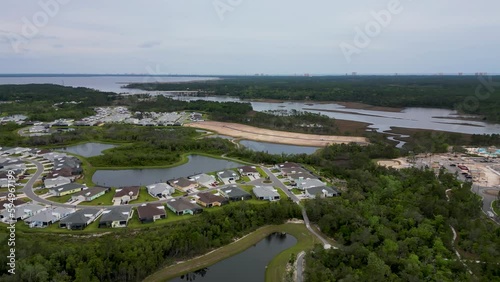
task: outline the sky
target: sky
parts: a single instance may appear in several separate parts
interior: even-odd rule
[[[500,0],[467,1],[463,0],[360,0],[356,1],[322,0],[151,0],[147,1],[127,0],[88,1],[66,0],[43,0],[33,1],[3,0],[0,12],[0,73],[33,73],[166,74],[303,74],[340,74],[356,72],[360,74],[469,73],[482,72],[499,73],[500,59]]]

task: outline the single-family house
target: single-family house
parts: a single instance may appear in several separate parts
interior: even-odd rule
[[[142,223],[154,222],[157,220],[166,218],[166,214],[165,207],[163,204],[146,204],[138,207],[137,206],[137,211],[139,219]]]
[[[282,169],[289,168],[301,168],[301,165],[300,165],[296,163],[290,162],[287,162],[283,163],[277,164],[276,163],[275,168],[281,171]]]
[[[8,223],[16,222],[20,220],[23,220],[27,218],[35,215],[43,211],[46,207],[40,204],[36,203],[28,203],[14,207],[13,211],[8,210],[10,209],[5,209],[0,212],[0,221]]]
[[[255,166],[244,166],[237,168],[239,172],[242,176],[247,176],[256,178],[260,178],[260,174],[259,173]]]
[[[76,177],[73,173],[72,169],[68,167],[61,167],[63,168],[58,167],[50,171],[44,179],[55,178],[62,176],[67,178],[71,180],[74,180]]]
[[[168,183],[169,184],[175,188],[183,192],[188,192],[188,190],[198,188],[199,184],[196,182],[187,178],[183,177],[181,177],[181,178],[169,180]]]
[[[280,200],[280,196],[276,189],[274,187],[270,186],[255,186],[252,191],[257,198],[257,199],[262,200],[275,201]]]
[[[236,172],[232,170],[227,170],[219,172],[218,171],[217,175],[220,180],[226,184],[230,184],[240,179],[240,175]]]
[[[26,164],[21,160],[17,158],[13,158],[7,157],[9,158],[0,158],[0,170],[1,168],[4,172],[5,171],[16,169],[19,169],[26,170]]]
[[[103,211],[99,223],[99,228],[104,227],[119,228],[127,226],[128,222],[133,216],[133,212],[132,207],[126,206],[120,207],[114,207]]]
[[[314,199],[318,196],[322,198],[329,197],[339,196],[340,192],[336,189],[332,187],[326,186],[317,186],[319,187],[314,187],[306,189],[305,191],[305,195],[310,198]]]
[[[299,167],[294,167],[292,168],[283,168],[279,171],[281,171],[281,175],[286,177],[287,176],[290,174],[305,173],[309,173],[308,171],[303,168]]]
[[[49,189],[49,193],[50,193],[55,196],[62,196],[72,194],[83,190],[87,186],[77,183],[68,183],[70,184],[65,184],[60,186],[54,187]]]
[[[27,203],[21,200],[15,199],[11,201],[6,199],[7,200],[4,200],[0,201],[0,211],[2,211],[9,208],[11,204],[13,207],[17,207],[25,204]],[[8,195],[8,192],[7,193]]]
[[[299,182],[303,180],[310,179],[318,179],[317,177],[309,173],[300,172],[298,173],[291,173],[287,175],[287,177],[290,181],[298,183]]]
[[[15,185],[17,178],[17,174],[13,173],[9,173],[4,171],[1,171],[0,174],[0,187],[3,188],[13,187]]]
[[[97,186],[89,188],[85,188],[79,192],[76,193],[72,195],[71,199],[73,200],[71,201],[89,202],[94,200],[102,196],[110,190],[110,188],[104,187]]]
[[[320,187],[325,186],[325,183],[324,183],[317,179],[302,179],[304,180],[299,180],[295,183],[297,183],[297,189],[304,190],[309,189],[315,187]]]
[[[158,183],[146,186],[147,189],[149,194],[153,197],[160,198],[167,198],[165,197],[170,196],[175,192],[175,188],[174,188],[170,185],[166,183]]]
[[[54,178],[45,178],[44,182],[45,188],[52,188],[65,185],[65,184],[69,184],[71,183],[71,179],[68,178],[63,176],[58,176]]]
[[[226,198],[227,199],[233,201],[239,201],[252,199],[252,195],[242,189],[236,185],[231,185],[231,186],[219,189],[220,194]]]
[[[185,198],[177,198],[175,199],[169,199],[167,202],[167,207],[173,212],[178,215],[183,215],[188,214],[192,215],[203,212],[203,209],[195,203]]]
[[[117,205],[122,204],[127,204],[131,201],[137,200],[140,192],[140,187],[138,186],[132,186],[128,187],[121,187],[116,189],[115,194],[113,198],[113,202]]]
[[[79,175],[83,173],[83,170],[82,165],[80,160],[74,157],[67,156],[65,157],[54,158],[54,169],[63,168],[67,168],[71,169],[72,173],[72,175]]]
[[[28,224],[30,228],[44,228],[52,224],[69,215],[75,210],[61,207],[55,207],[53,208],[49,208],[44,210],[39,213],[24,220],[26,224]]]
[[[217,181],[215,177],[211,175],[205,174],[197,174],[199,175],[195,175],[188,177],[188,178],[198,183],[203,186],[210,188],[216,187],[217,185]]]
[[[59,221],[59,228],[65,228],[73,230],[82,230],[96,220],[101,214],[103,210],[93,209],[84,209],[78,210],[64,218]]]
[[[210,193],[206,192],[208,193],[200,193],[197,195],[198,197],[196,200],[197,203],[206,208],[217,206],[221,206],[228,203],[227,199],[221,196]]]

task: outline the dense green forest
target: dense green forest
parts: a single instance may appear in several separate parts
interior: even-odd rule
[[[148,90],[199,90],[201,95],[214,95],[233,96],[249,99],[301,100],[359,102],[377,106],[400,107],[425,107],[455,109],[463,113],[483,116],[486,121],[500,123],[500,91],[497,89],[500,77],[496,76],[490,78],[470,76],[334,76],[312,77],[270,77],[225,77],[221,80],[181,83],[141,83],[131,84],[126,87]]]
[[[240,237],[264,225],[271,224],[281,224],[290,218],[298,218],[301,214],[299,207],[291,201],[283,200],[277,203],[251,204],[244,202],[226,206],[219,210],[203,213],[190,219],[159,227],[150,227],[139,231],[130,229],[99,236],[52,234],[16,232],[16,258],[17,262],[16,275],[7,275],[7,256],[1,256],[0,263],[1,281],[29,281],[34,282],[57,281],[93,282],[106,281],[139,281],[160,268],[172,264],[177,261],[199,255],[232,242],[234,238]],[[1,236],[0,245],[0,253],[8,254],[7,236]],[[0,235],[5,235],[6,229],[2,227]]]
[[[0,112],[2,115],[23,114],[27,116],[29,120],[44,121],[51,121],[62,118],[75,119],[79,119],[95,114],[93,107],[111,105],[118,95],[112,93],[108,93],[86,88],[76,88],[47,84],[29,84],[27,85],[0,85]],[[78,103],[68,103],[73,101]]]
[[[21,137],[9,130],[16,129],[17,125],[10,124],[1,127],[0,132],[7,131],[0,138],[0,144],[8,146],[44,147],[45,146],[58,147],[86,141],[100,141],[118,143],[122,143],[121,146],[104,151],[102,155],[88,158],[89,162],[94,166],[99,167],[149,166],[161,166],[175,163],[181,160],[181,153],[210,153],[219,155],[232,150],[235,146],[228,140],[217,138],[196,139],[201,135],[194,128],[180,127],[160,127],[154,128],[120,124],[112,124],[99,127],[79,127],[74,131],[27,138]]]
[[[433,172],[410,169],[400,171],[374,168],[369,171],[357,170],[349,172],[348,192],[341,198],[308,201],[306,206],[310,219],[318,224],[322,231],[336,239],[343,247],[337,250],[323,250],[317,247],[306,259],[307,281],[469,281],[497,281],[500,274],[498,266],[500,251],[500,228],[487,220],[480,209],[481,199],[470,192],[470,184],[460,184],[453,175],[442,173],[436,178]],[[484,263],[467,262],[467,267],[473,271],[473,277],[469,275],[467,270],[458,260],[453,250],[454,245],[466,260],[479,260]],[[451,225],[459,232],[458,243],[452,245]],[[452,190],[448,192],[449,202],[446,195],[447,188]]]

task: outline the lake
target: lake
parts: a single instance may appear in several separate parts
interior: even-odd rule
[[[293,236],[279,233],[275,233],[270,235],[253,246],[243,252],[219,262],[213,265],[179,277],[170,281],[176,282],[191,281],[216,282],[229,281],[248,282],[265,281],[265,271],[267,266],[274,257],[283,251],[295,245],[297,241]]]
[[[92,142],[68,147],[65,147],[57,150],[71,153],[79,155],[85,157],[91,157],[101,155],[104,150],[116,147],[116,145],[109,144],[95,143],[90,143]]]
[[[166,181],[175,178],[190,176],[196,174],[217,171],[239,167],[244,165],[235,162],[196,155],[188,156],[189,162],[179,166],[170,168],[150,169],[111,170],[97,170],[92,179],[95,184],[99,185],[116,187],[131,186],[143,186]]]
[[[406,108],[399,112],[393,112],[352,109],[333,103],[314,103],[314,101],[306,102],[285,102],[281,103],[251,102],[255,111],[296,110],[322,114],[333,118],[363,122],[370,124],[369,128],[379,132],[385,132],[394,127],[435,130],[471,134],[498,134],[500,130],[500,124],[490,124],[479,121],[462,120],[456,111],[444,109],[420,108]],[[71,86],[87,87],[103,91],[109,91],[119,93],[147,93],[155,95],[162,95],[168,92],[154,91],[146,91],[134,89],[126,89],[120,88],[129,82],[174,82],[193,81],[218,79],[214,77],[180,77],[158,76],[113,76],[95,75],[79,76],[75,75],[65,76],[58,75],[50,76],[25,76],[21,75],[11,76],[2,75],[0,79],[0,84],[50,83]],[[202,100],[224,102],[248,102],[235,97],[174,97],[183,100]]]
[[[244,140],[238,142],[245,147],[253,151],[264,152],[271,154],[312,154],[320,148],[317,147],[312,147],[302,146],[290,145],[278,144],[263,142]]]
[[[66,86],[91,88],[106,92],[125,93],[143,93],[148,91],[133,89],[124,89],[122,87],[130,83],[177,82],[183,82],[218,79],[213,77],[202,77],[158,76],[150,75],[138,76],[116,75],[30,75],[2,75],[0,78],[0,84],[57,84]]]

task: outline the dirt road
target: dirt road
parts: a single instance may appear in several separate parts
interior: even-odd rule
[[[321,147],[331,144],[350,143],[352,142],[365,145],[369,143],[365,137],[339,136],[321,135],[296,133],[264,129],[240,124],[209,121],[205,121],[186,124],[184,126],[199,128],[216,132],[220,134],[243,139],[282,144],[286,144],[302,146]]]

